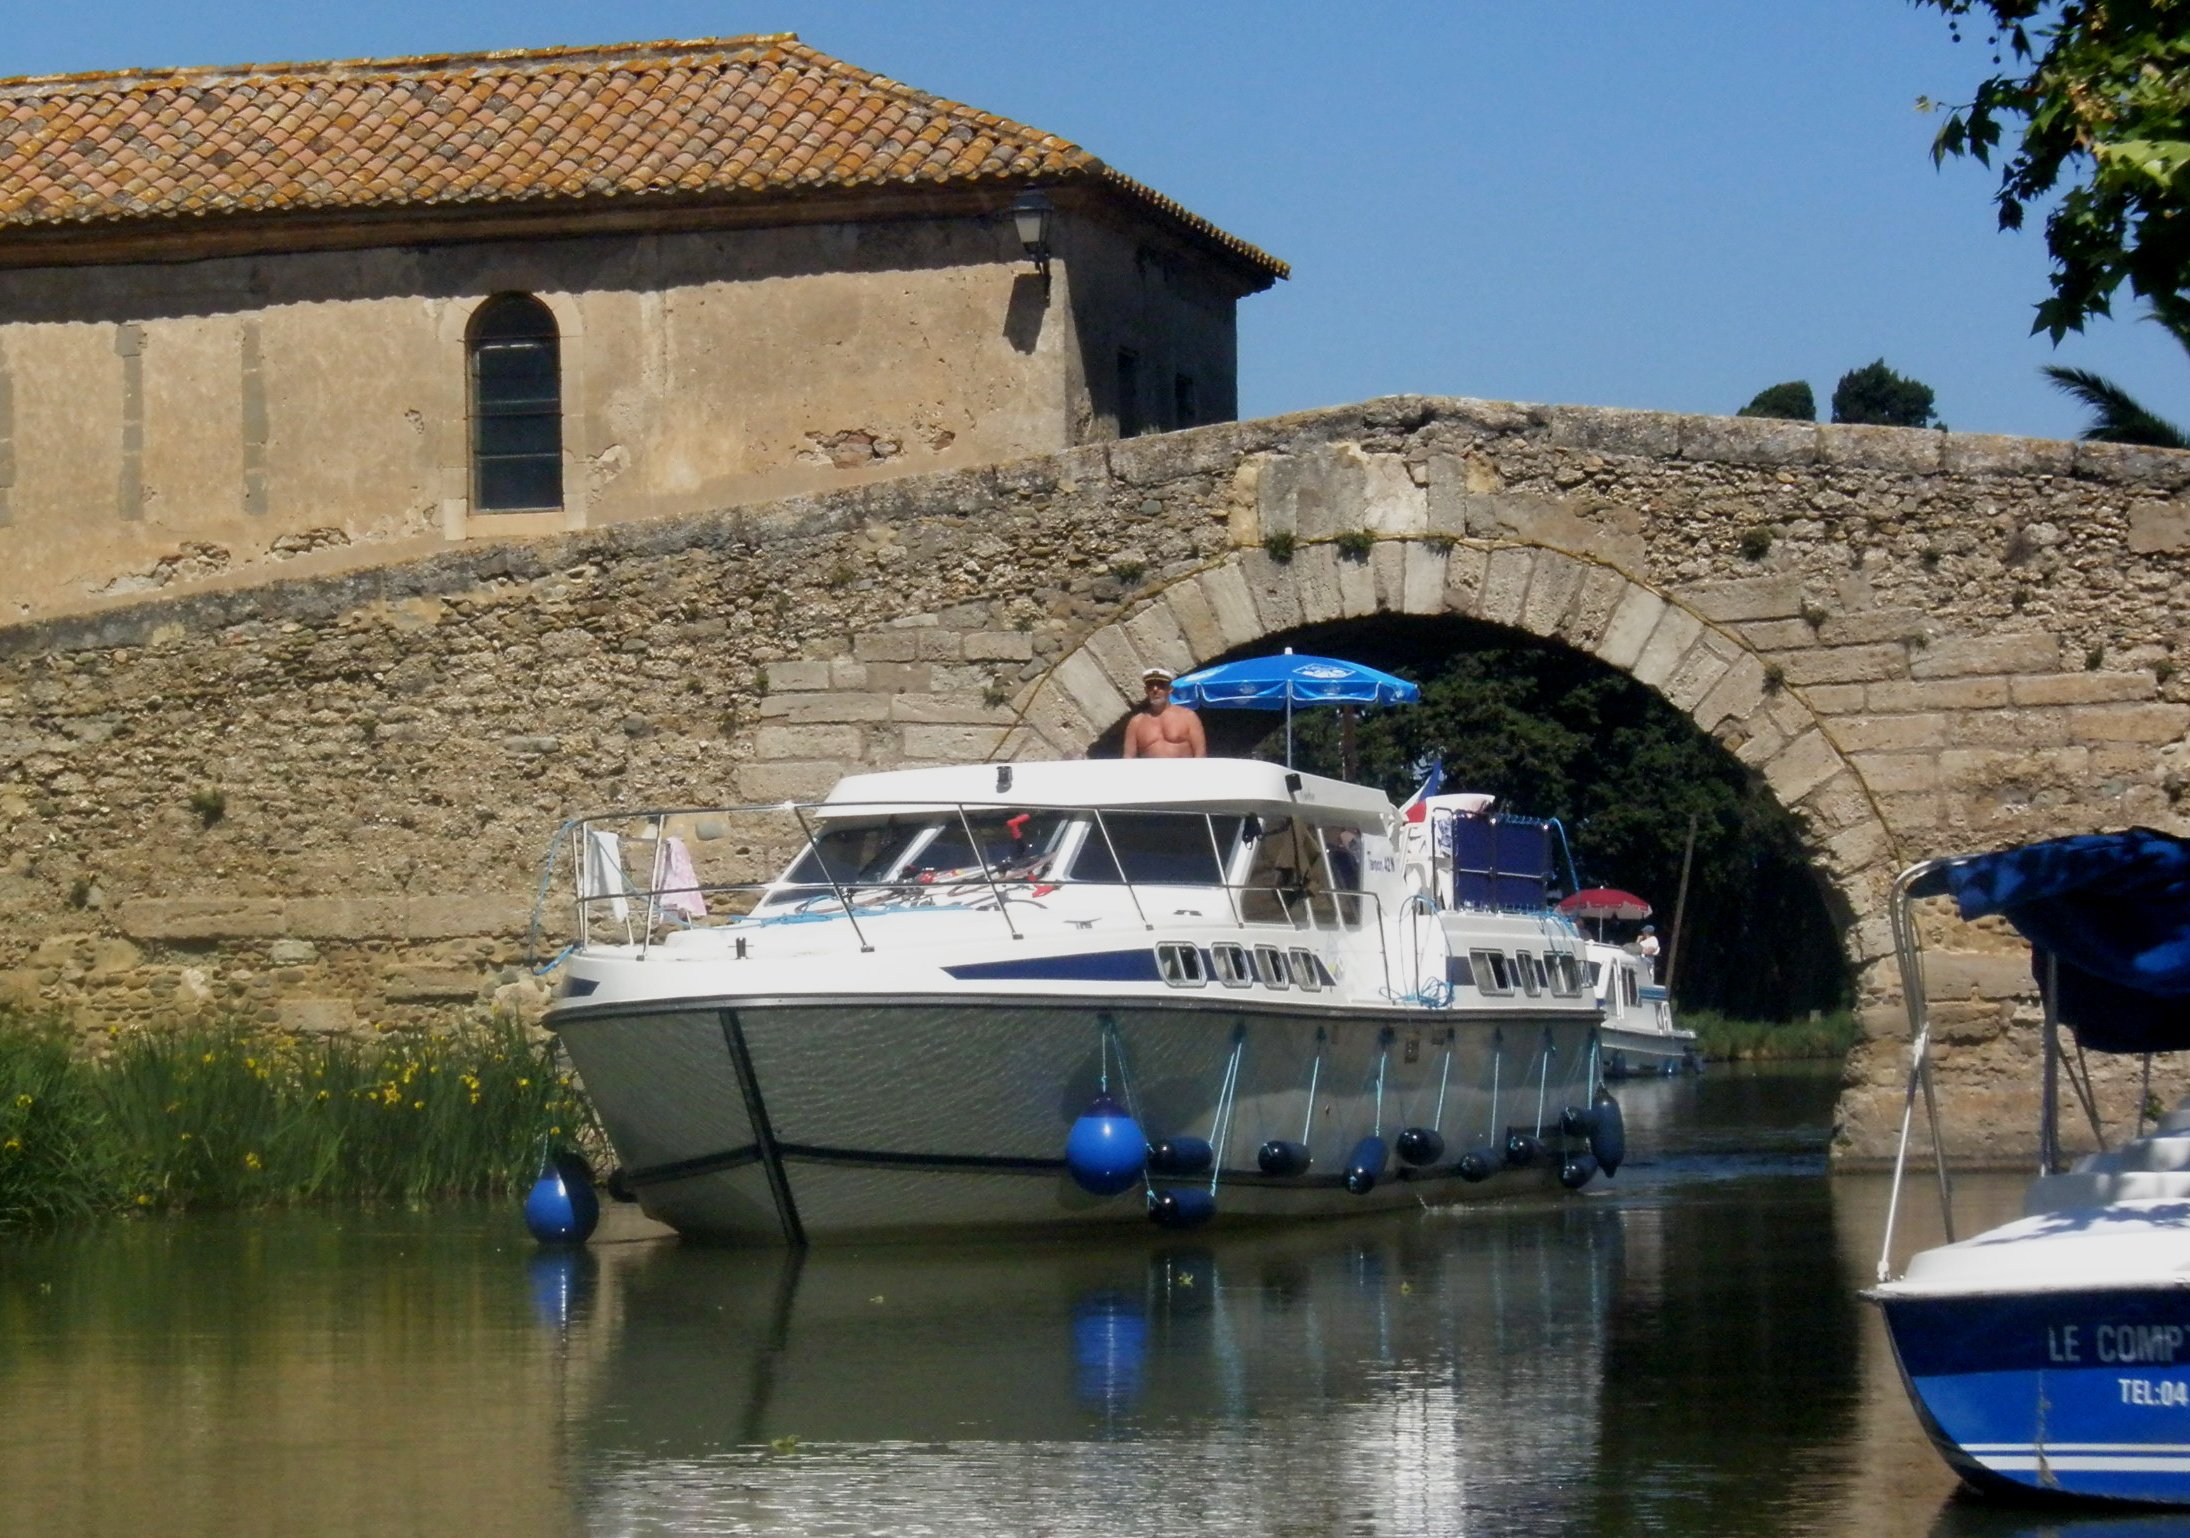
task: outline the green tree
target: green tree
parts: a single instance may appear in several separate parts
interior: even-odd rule
[[[1934,391],[1924,384],[1896,373],[1881,359],[1842,375],[1832,395],[1832,419],[1834,423],[1918,427],[1934,425]]]
[[[1502,644],[1484,632],[1419,673],[1424,699],[1417,707],[1366,714],[1357,727],[1359,777],[1401,800],[1416,788],[1418,761],[1436,755],[1445,765],[1447,790],[1492,791],[1509,811],[1559,818],[1568,833],[1581,884],[1636,890],[1655,904],[1660,930],[1669,932],[1690,816],[1698,827],[1678,981],[1682,1003],[1756,1019],[1785,1019],[1843,1004],[1847,985],[1839,945],[1795,824],[1763,785],[1686,717],[1635,681],[1583,655],[1554,647]],[[1340,730],[1334,711],[1296,717],[1294,759],[1303,768],[1336,775],[1340,762]],[[1274,734],[1262,748],[1272,758],[1282,750]],[[1433,648],[1408,645],[1416,657]]]
[[[1743,417],[1794,420],[1815,422],[1816,418],[1816,401],[1811,387],[1806,381],[1794,380],[1770,386],[1758,393],[1737,415]]]
[[[2057,387],[2093,410],[2093,419],[2080,435],[2086,441],[2111,442],[2190,450],[2190,433],[2150,411],[2114,382],[2089,371],[2048,364],[2041,370]],[[2190,303],[2163,301],[2155,306],[2152,315],[2190,355]]]
[[[2039,303],[2033,328],[2055,339],[2107,313],[2121,284],[2150,302],[2190,295],[2190,0],[1914,0],[1944,13],[1957,40],[1967,17],[1986,21],[1995,72],[1979,82],[1969,103],[1951,108],[1933,143],[1934,162],[1964,155],[1990,167],[2006,125],[2015,124],[2020,138],[2001,166],[1995,200],[2002,229],[2020,229],[2029,206],[2062,191],[2044,226],[2052,265],[2050,297]]]

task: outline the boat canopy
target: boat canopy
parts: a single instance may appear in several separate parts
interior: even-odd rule
[[[1965,919],[2001,914],[2035,946],[2034,970],[2042,989],[2047,982],[2046,953],[2058,960],[2057,1014],[2090,1050],[2120,1053],[2162,1052],[2190,1049],[2190,841],[2142,827],[2122,832],[2055,839],[1946,863],[1937,874]]]

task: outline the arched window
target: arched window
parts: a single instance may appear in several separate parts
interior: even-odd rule
[[[559,337],[553,314],[543,303],[530,295],[513,293],[490,298],[473,316],[467,338],[470,380],[473,509],[478,512],[553,509],[563,505]]]

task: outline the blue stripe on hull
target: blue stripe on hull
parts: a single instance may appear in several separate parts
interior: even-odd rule
[[[1975,1484],[2090,1499],[2190,1506],[2190,1298],[2159,1291],[2084,1292],[2035,1296],[1885,1300],[1883,1309],[1905,1380],[1930,1435],[1950,1464]]]

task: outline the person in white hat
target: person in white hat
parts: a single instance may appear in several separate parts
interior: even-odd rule
[[[1171,691],[1174,675],[1171,670],[1153,666],[1143,673],[1144,697],[1142,708],[1126,723],[1123,746],[1123,757],[1179,758],[1208,756],[1203,726],[1195,712],[1172,702]]]

